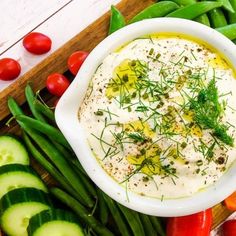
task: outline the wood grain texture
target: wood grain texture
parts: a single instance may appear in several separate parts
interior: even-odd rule
[[[55,72],[64,73],[67,69],[67,59],[71,53],[77,50],[85,50],[90,51],[102,40],[107,36],[107,34],[109,23],[110,13],[107,13],[100,18],[72,39],[49,57],[23,76],[2,92],[0,94],[0,99],[1,103],[0,110],[0,134],[10,133],[19,134],[20,130],[14,121],[12,122],[10,127],[4,126],[9,117],[9,112],[7,106],[7,97],[12,96],[21,104],[25,103],[24,88],[29,81],[35,91],[43,89],[45,86],[45,80],[49,74]],[[155,2],[154,0],[124,0],[117,6],[125,16],[127,20],[131,18],[136,14],[146,7]],[[213,228],[218,225],[232,213],[221,204],[219,204],[213,208],[214,221]],[[49,175],[32,160],[32,164],[41,175],[47,184],[56,184]],[[44,92],[43,96],[45,100],[51,102],[55,99],[45,92]],[[23,107],[27,111],[28,107],[24,106]]]
[[[40,63],[31,70],[18,79],[12,84],[0,93],[0,99],[1,103],[0,110],[0,121],[9,114],[7,106],[7,97],[12,96],[21,104],[23,104],[25,100],[24,93],[24,88],[26,84],[30,81],[34,89],[39,90],[45,87],[45,81],[48,75],[53,72],[64,73],[67,69],[67,59],[74,51],[79,50],[83,50],[90,51],[101,41],[107,36],[108,29],[109,23],[110,13],[108,12],[84,30],[69,41],[63,46],[54,53]],[[124,0],[116,6],[119,8],[127,20],[131,18],[136,14],[149,5],[155,2],[154,0]]]

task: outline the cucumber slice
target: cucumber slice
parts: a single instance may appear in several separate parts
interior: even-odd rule
[[[40,190],[32,188],[18,188],[20,189],[15,189],[11,191],[4,195],[0,201],[0,221],[1,227],[4,232],[10,236],[28,236],[27,229],[30,218],[34,215],[44,210],[49,209],[52,205],[49,195]]]
[[[23,144],[16,138],[12,136],[7,135],[4,135],[0,136],[0,166],[1,166],[12,163],[17,163],[25,165],[29,165],[29,157],[27,152]]]
[[[84,234],[83,230],[82,230],[78,221],[77,217],[73,214],[64,210],[58,209],[50,209],[41,212],[32,217],[29,222],[28,231],[28,235],[31,236],[83,236]]]
[[[34,170],[30,167],[25,165],[17,164],[9,164],[0,167],[0,199],[1,199],[3,195],[10,191],[14,189],[25,187],[31,187],[42,190],[43,191],[48,193],[47,188],[43,182]]]

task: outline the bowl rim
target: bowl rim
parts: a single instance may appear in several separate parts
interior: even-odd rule
[[[147,35],[152,33],[169,32],[180,33],[192,36],[206,42],[214,47],[229,59],[235,69],[236,67],[236,57],[233,53],[235,46],[230,40],[215,30],[199,23],[183,19],[166,17],[162,18],[149,19],[131,24],[119,30],[107,37],[96,46],[86,59],[75,78],[67,90],[60,99],[55,110],[56,123],[72,147],[83,167],[89,176],[99,188],[112,198],[121,204],[127,207],[140,212],[151,215],[168,217],[173,216],[187,215],[204,210],[213,206],[220,202],[229,195],[236,189],[235,181],[236,183],[236,165],[233,165],[215,184],[208,187],[203,191],[197,193],[191,196],[177,199],[160,199],[147,197],[128,191],[128,199],[126,189],[118,184],[115,180],[104,171],[92,153],[86,140],[86,136],[79,122],[77,115],[80,105],[83,100],[89,84],[89,82],[97,67],[108,54],[128,42],[142,35]]]

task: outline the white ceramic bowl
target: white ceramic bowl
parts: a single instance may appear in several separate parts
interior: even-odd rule
[[[175,32],[190,35],[203,40],[212,45],[225,55],[232,63],[236,68],[236,47],[232,42],[218,32],[203,25],[192,21],[174,18],[160,18],[147,20],[130,25],[114,33],[103,40],[90,54],[84,63],[76,77],[71,85],[61,98],[56,108],[56,120],[59,127],[72,147],[85,170],[98,187],[100,188],[112,198],[122,204],[130,208],[143,213],[159,216],[175,216],[191,214],[213,206],[221,201],[231,193],[236,190],[236,165],[230,168],[214,185],[207,188],[203,191],[197,193],[190,197],[163,201],[143,196],[130,192],[128,194],[129,200],[128,202],[126,190],[111,178],[102,168],[92,153],[87,142],[85,133],[78,120],[78,110],[84,98],[89,82],[98,66],[108,54],[127,42],[144,35],[161,32]]]

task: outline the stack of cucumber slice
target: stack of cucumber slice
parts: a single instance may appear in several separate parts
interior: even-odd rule
[[[80,236],[84,235],[76,216],[73,214],[64,210],[54,209],[46,186],[35,171],[29,166],[29,156],[23,144],[14,136],[2,135],[4,136],[0,136],[0,214],[0,222],[2,230],[8,235],[13,236],[55,236],[53,235],[60,236]]]

